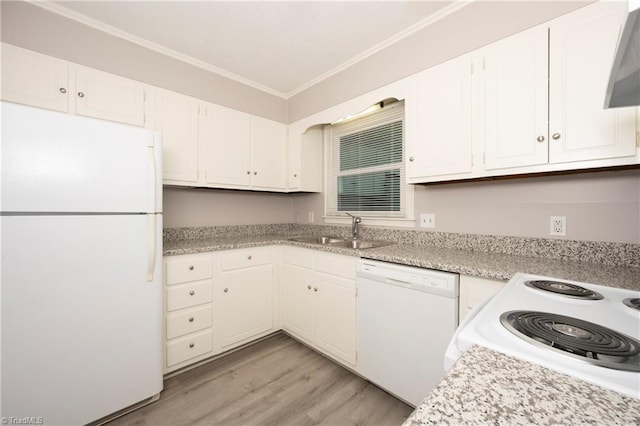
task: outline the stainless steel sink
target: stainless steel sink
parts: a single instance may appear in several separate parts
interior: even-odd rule
[[[301,237],[291,238],[290,241],[302,242],[304,243],[326,245],[330,245],[340,243],[344,243],[345,239],[339,237],[331,236],[305,236]]]
[[[301,237],[290,238],[291,241],[337,247],[342,247],[356,249],[365,249],[385,246],[395,244],[392,242],[378,241],[355,240],[331,236],[303,236]]]

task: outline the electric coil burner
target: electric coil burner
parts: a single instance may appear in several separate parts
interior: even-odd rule
[[[622,301],[627,306],[633,309],[640,311],[640,298],[628,298]]]
[[[545,346],[557,352],[594,364],[613,369],[640,372],[640,342],[632,338],[600,325],[571,317],[544,312],[530,311],[511,311],[500,315],[500,322],[510,331],[517,336],[536,345]]]
[[[604,298],[601,294],[578,285],[564,282],[547,280],[527,280],[524,284],[529,287],[573,298],[589,300],[600,300]]]
[[[640,291],[522,273],[516,273],[501,291],[472,310],[458,328],[450,343],[445,355],[445,370],[450,369],[458,358],[473,345],[479,345],[620,393],[640,400]]]

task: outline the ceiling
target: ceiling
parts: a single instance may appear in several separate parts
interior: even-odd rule
[[[284,98],[290,97],[457,9],[470,1],[353,1],[59,1],[35,4],[110,33]]]

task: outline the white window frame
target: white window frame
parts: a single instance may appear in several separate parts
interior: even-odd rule
[[[416,223],[415,219],[414,204],[414,186],[406,183],[406,175],[405,180],[400,184],[404,186],[404,196],[401,202],[404,208],[405,213],[404,217],[396,217],[376,216],[372,214],[359,214],[359,212],[350,212],[362,218],[364,225],[406,227],[415,227]],[[334,224],[350,224],[352,220],[346,213],[337,215],[330,214],[328,210],[328,206],[330,202],[329,197],[336,196],[330,189],[332,185],[332,179],[336,178],[332,172],[332,138],[331,125],[326,125],[323,132],[324,142],[324,167],[325,173],[324,194],[324,214],[323,218],[325,223]],[[403,153],[403,161],[406,171],[406,157]],[[405,149],[406,147],[406,117],[405,119]],[[362,117],[358,114],[357,118]]]

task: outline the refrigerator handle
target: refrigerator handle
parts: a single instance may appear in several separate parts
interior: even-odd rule
[[[149,202],[148,213],[153,213],[157,212],[156,203],[156,184],[157,186],[156,177],[156,162],[154,148],[152,145],[147,148],[148,155],[149,171]]]
[[[147,214],[148,222],[148,238],[147,245],[148,243],[147,251],[147,274],[146,278],[147,282],[153,282],[154,278],[154,272],[156,260],[156,215],[152,214]]]

